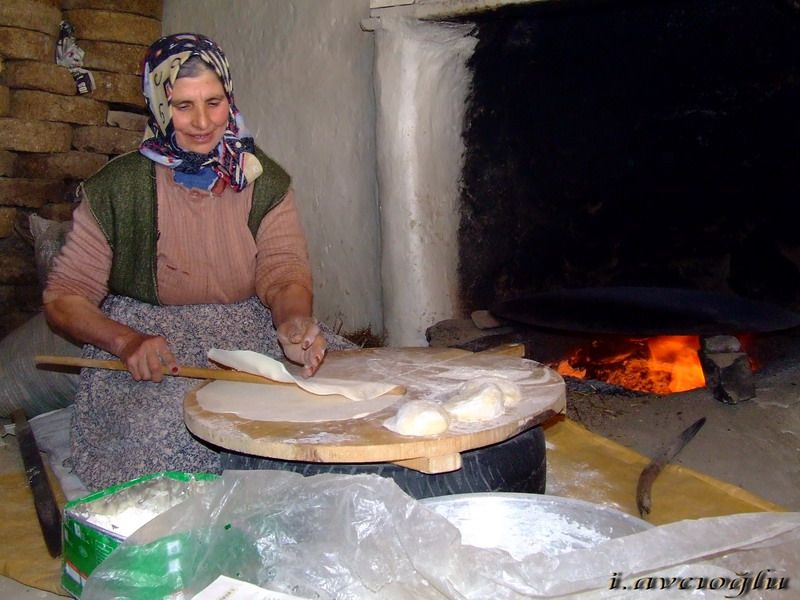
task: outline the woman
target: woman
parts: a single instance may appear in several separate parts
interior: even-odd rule
[[[342,348],[350,345],[316,322],[312,315],[311,279],[305,243],[287,173],[256,147],[235,105],[227,60],[215,42],[199,34],[178,34],[161,38],[149,48],[144,61],[143,90],[151,117],[140,150],[116,158],[81,185],[82,201],[74,214],[73,229],[51,273],[43,296],[46,318],[57,329],[86,344],[84,355],[95,358],[120,357],[129,373],[84,369],[75,403],[72,437],[73,465],[79,477],[92,490],[160,470],[219,471],[217,453],[192,437],[182,422],[182,397],[196,382],[179,378],[163,378],[163,369],[177,370],[177,364],[206,366],[209,347],[254,350],[303,365],[303,375],[312,376],[322,362],[327,346]]]

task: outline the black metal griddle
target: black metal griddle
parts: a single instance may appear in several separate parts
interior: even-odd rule
[[[541,293],[502,302],[491,308],[490,312],[498,318],[544,329],[595,334],[610,334],[636,336],[679,335],[734,335],[744,333],[765,333],[789,329],[800,326],[800,315],[778,306],[730,294],[675,288],[645,287],[603,287],[570,289]]]

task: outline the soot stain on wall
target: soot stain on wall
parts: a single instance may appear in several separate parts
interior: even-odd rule
[[[800,306],[799,233],[792,209],[800,197],[800,66],[800,12],[787,0],[647,0],[592,3],[565,2],[500,9],[474,20],[479,43],[469,65],[474,77],[466,115],[459,272],[464,307],[485,309],[493,302],[545,290],[614,285],[652,285],[723,291],[795,307]]]

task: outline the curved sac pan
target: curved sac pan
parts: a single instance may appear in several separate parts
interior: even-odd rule
[[[637,336],[678,335],[734,335],[744,333],[765,333],[800,327],[800,315],[776,305],[750,300],[736,295],[677,288],[643,287],[605,287],[569,289],[541,293],[502,302],[491,308],[490,312],[498,318],[546,329],[572,332]]]

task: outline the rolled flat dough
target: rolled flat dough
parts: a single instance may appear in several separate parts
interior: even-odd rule
[[[217,413],[231,413],[253,421],[292,422],[311,422],[336,421],[360,418],[388,407],[399,399],[399,396],[387,395],[356,402],[339,394],[315,395],[300,389],[284,386],[272,386],[265,384],[222,381],[213,381],[199,389],[196,394],[198,404],[206,411]]]
[[[231,351],[214,348],[208,351],[208,358],[213,361],[240,371],[262,376],[277,382],[295,384],[304,390],[312,394],[324,396],[329,395],[339,395],[354,401],[362,401],[376,398],[391,391],[396,388],[396,384],[376,382],[347,380],[319,377],[308,378],[294,377],[286,368],[284,364],[266,355],[251,351]]]

